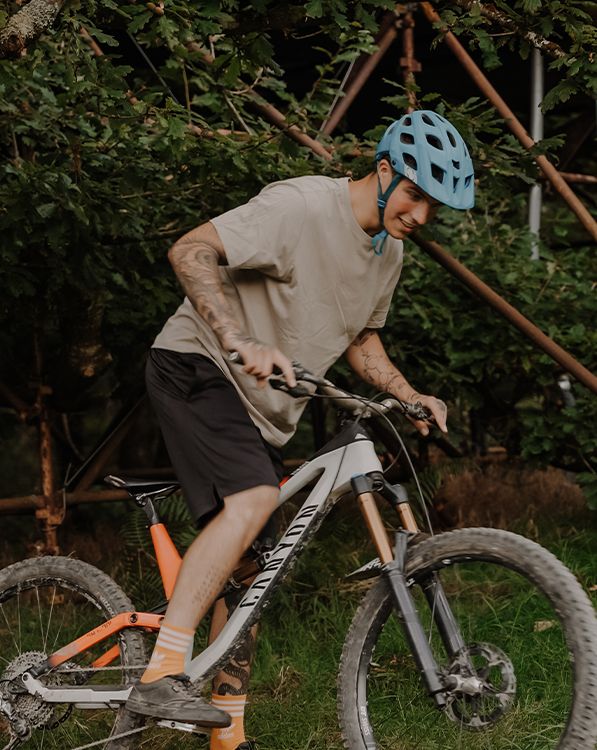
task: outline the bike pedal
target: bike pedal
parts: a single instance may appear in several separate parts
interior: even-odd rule
[[[180,731],[190,733],[207,735],[210,730],[191,723],[173,721],[171,720],[160,720],[156,721],[156,725],[167,729]]]

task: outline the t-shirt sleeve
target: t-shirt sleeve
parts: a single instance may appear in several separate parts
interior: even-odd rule
[[[305,199],[298,189],[287,183],[275,183],[266,187],[256,196],[246,203],[212,219],[226,253],[228,267],[232,269],[253,269],[280,280],[287,280],[291,277],[294,264],[293,253],[299,238],[305,218]]]
[[[402,250],[401,245],[398,254],[398,258],[391,269],[388,269],[387,280],[383,287],[381,295],[374,310],[365,328],[379,329],[384,327],[393,296],[396,287],[401,273],[403,263]]]

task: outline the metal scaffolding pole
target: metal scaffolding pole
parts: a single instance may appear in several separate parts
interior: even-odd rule
[[[530,150],[535,146],[535,142],[529,135],[517,118],[455,36],[446,26],[442,25],[441,31],[447,44],[480,89],[499,112],[505,120],[507,125],[525,147]],[[597,223],[583,204],[569,187],[557,170],[544,155],[535,156],[536,161],[547,178],[568,204],[593,239],[597,241]],[[433,24],[443,24],[440,17],[431,4],[425,1],[420,4],[428,20]]]
[[[412,240],[435,260],[484,301],[503,316],[513,325],[566,370],[574,376],[578,381],[597,394],[597,377],[574,358],[507,302],[437,243],[415,235]]]
[[[541,104],[544,94],[543,60],[540,51],[534,47],[531,58],[531,119],[531,137],[536,142],[543,140],[543,114],[541,110]],[[533,236],[531,251],[531,257],[534,261],[540,258],[539,248],[539,236],[541,224],[542,192],[542,186],[539,181],[530,188],[528,213],[529,229]]]
[[[400,64],[403,69],[403,77],[408,97],[409,105],[407,109],[409,113],[413,111],[417,108],[417,102],[416,95],[413,89],[415,82],[415,73],[421,71],[421,64],[416,60],[415,56],[414,35],[415,21],[412,12],[408,11],[404,17],[402,37],[403,51],[403,55],[400,60]]]
[[[397,37],[398,31],[397,29],[398,19],[394,20],[382,36],[378,43],[378,50],[371,55],[367,57],[349,85],[343,97],[333,110],[329,118],[324,125],[321,132],[326,135],[330,135],[335,129],[376,67]]]

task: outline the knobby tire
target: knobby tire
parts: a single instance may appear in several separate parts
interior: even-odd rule
[[[60,557],[44,557],[18,562],[0,571],[0,680],[8,662],[13,662],[19,653],[47,653],[58,649],[83,633],[122,612],[135,611],[131,601],[111,578],[97,568],[76,559]],[[71,733],[75,715],[81,726],[94,725],[94,711],[74,709],[71,715],[69,707],[57,706],[50,720],[45,725],[33,730],[31,738],[21,745],[23,750],[52,749],[68,750],[72,747],[85,744],[85,735],[80,738]],[[124,629],[112,642],[118,642],[120,653],[119,665],[127,669],[105,673],[104,682],[130,684],[138,678],[139,672],[130,668],[146,664],[147,659],[142,634],[134,629]],[[117,710],[105,709],[99,718],[106,723],[101,727],[99,737],[121,734],[141,726],[142,719],[121,708]],[[106,750],[129,750],[137,743],[134,735],[114,743],[106,739]],[[0,746],[4,746],[8,732],[7,727],[0,719]],[[63,724],[53,729],[48,727],[62,711]],[[83,629],[77,621],[79,612],[88,618]],[[31,701],[24,708],[35,715],[36,709]],[[110,647],[100,643],[95,657]],[[89,670],[80,679],[85,682],[87,674],[96,677]],[[85,669],[73,660],[72,666],[77,669]],[[49,678],[63,680],[68,684],[68,677]],[[87,663],[95,658],[89,655]]]
[[[539,719],[537,732],[528,728],[529,736],[523,741],[515,732],[525,731],[525,721],[515,730],[515,720],[506,713],[490,728],[477,731],[457,726],[433,706],[424,689],[404,641],[399,647],[401,632],[384,577],[380,576],[366,594],[356,612],[344,645],[338,679],[338,711],[344,745],[348,750],[409,750],[416,747],[426,750],[443,750],[511,748],[515,750],[596,750],[597,733],[597,619],[591,602],[576,578],[554,555],[533,542],[510,532],[490,529],[466,529],[441,534],[415,543],[409,550],[406,573],[413,595],[421,582],[437,571],[451,605],[464,607],[468,595],[472,609],[482,609],[486,620],[508,615],[509,609],[500,610],[497,600],[508,592],[510,575],[530,583],[533,602],[539,592],[554,612],[550,619],[522,624],[528,615],[526,602],[513,613],[505,643],[512,645],[516,628],[522,631],[520,650],[523,655],[532,638],[539,641],[539,649],[551,639],[560,638],[562,654],[569,653],[570,663],[544,664],[546,678],[553,677],[555,681],[569,669],[570,696],[560,723],[542,722],[540,712],[543,706],[540,680],[535,681],[523,707],[517,707],[518,693],[510,712],[514,717],[529,706]],[[460,569],[477,563],[482,570],[496,571],[473,597],[474,581],[461,576]],[[413,714],[415,689],[421,694],[419,714]],[[430,718],[438,723],[437,736],[427,729]],[[443,647],[436,635],[435,646],[436,658]],[[464,613],[458,613],[462,631],[467,621]],[[544,661],[550,659],[546,645]],[[374,693],[379,683],[380,687],[381,696]],[[429,616],[428,631],[434,630]]]

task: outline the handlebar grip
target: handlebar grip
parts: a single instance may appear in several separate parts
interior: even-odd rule
[[[243,366],[244,362],[242,355],[236,350],[229,353],[228,358],[228,362],[232,364],[237,364]],[[273,374],[278,375],[282,375],[282,370],[276,365],[274,365],[273,370]]]
[[[299,384],[292,388],[288,386],[284,380],[274,378],[270,378],[268,382],[272,388],[285,392],[295,397],[304,397],[313,395],[308,389]]]
[[[272,388],[285,392],[294,397],[307,397],[312,395],[310,391],[303,386],[298,384],[294,388],[289,387],[283,379],[275,378],[271,377],[267,380]],[[229,363],[241,365],[244,364],[242,356],[239,352],[234,351],[229,354],[228,359]],[[281,375],[282,371],[278,366],[274,366],[273,371],[273,375]]]

